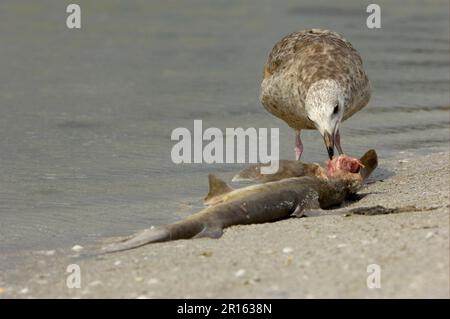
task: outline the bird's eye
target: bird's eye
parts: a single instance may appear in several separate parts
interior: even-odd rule
[[[334,107],[333,114],[337,114],[339,110],[339,106],[337,105]]]

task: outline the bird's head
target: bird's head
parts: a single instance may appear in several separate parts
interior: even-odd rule
[[[344,97],[343,90],[335,80],[321,80],[312,84],[308,90],[305,103],[306,115],[323,137],[328,153],[330,159],[332,159],[334,154],[334,147],[335,135],[339,128],[340,123],[343,117],[344,111]]]

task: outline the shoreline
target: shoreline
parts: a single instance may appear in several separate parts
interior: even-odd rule
[[[381,160],[369,184],[359,192],[359,199],[345,204],[348,209],[380,205],[390,208],[415,206],[416,211],[370,216],[354,215],[346,216],[342,209],[322,211],[305,218],[293,218],[273,223],[229,227],[220,239],[206,239],[184,240],[149,245],[133,250],[90,258],[77,258],[74,251],[67,249],[50,252],[33,252],[29,264],[22,265],[15,271],[0,274],[0,298],[327,298],[331,297],[350,298],[449,298],[449,152],[442,152],[414,158]],[[76,263],[81,267],[81,289],[66,287],[67,265]],[[367,267],[373,264],[379,265],[381,270],[380,289],[368,289],[366,282],[368,276]],[[83,252],[87,252],[93,247],[85,247]]]

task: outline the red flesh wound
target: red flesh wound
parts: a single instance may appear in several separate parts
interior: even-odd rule
[[[357,158],[353,158],[345,155],[341,155],[330,160],[328,160],[326,164],[326,173],[328,177],[335,177],[343,174],[350,173],[359,173],[361,166],[361,162]]]

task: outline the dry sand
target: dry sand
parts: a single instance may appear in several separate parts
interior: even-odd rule
[[[345,215],[342,209],[323,212],[304,218],[293,218],[275,223],[230,227],[220,239],[183,240],[146,246],[138,249],[92,258],[73,258],[74,251],[34,252],[29,264],[21,265],[16,273],[0,274],[0,298],[57,298],[62,297],[101,298],[105,297],[134,298],[307,298],[335,297],[346,298],[424,297],[449,298],[449,153],[440,153],[413,159],[413,154],[404,154],[406,161],[382,161],[370,184],[360,192],[362,199],[344,204],[352,208],[376,205],[395,207],[416,206],[418,211],[373,216]],[[79,264],[81,271],[81,288],[68,289],[66,285],[66,266],[73,263]],[[367,267],[372,264],[380,265],[380,288],[371,289],[367,288]],[[85,247],[82,251],[89,251],[90,247]]]

